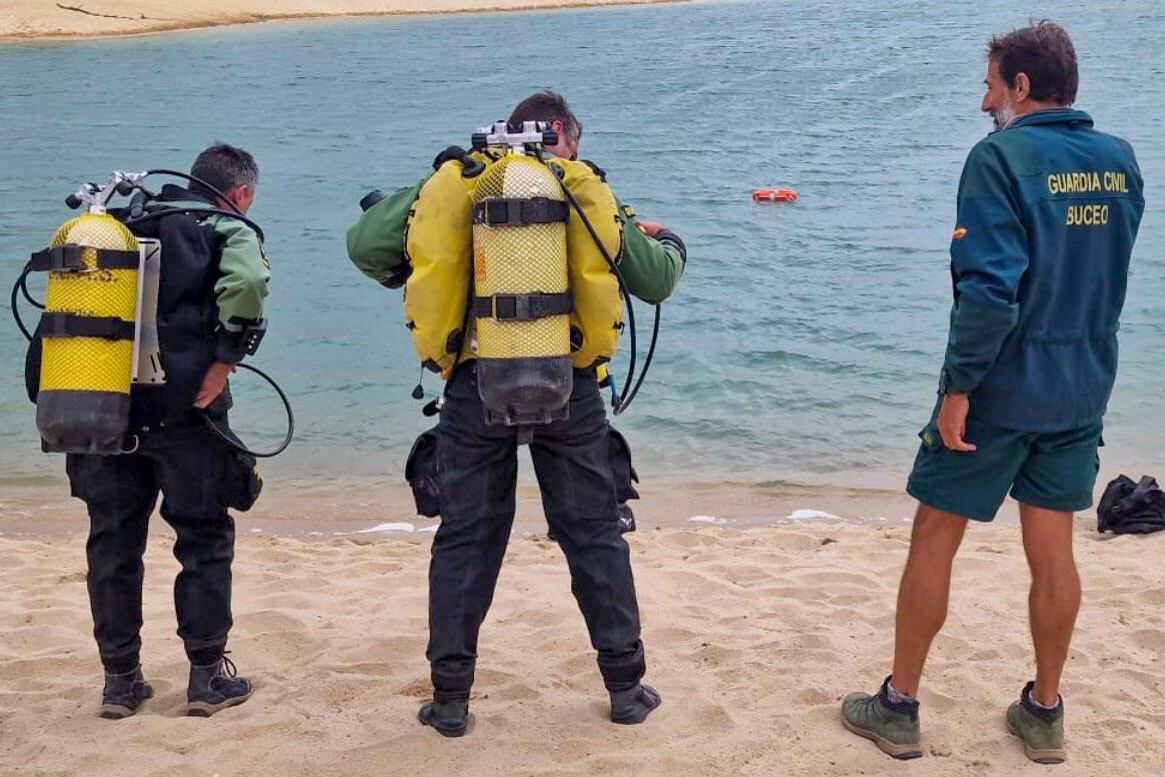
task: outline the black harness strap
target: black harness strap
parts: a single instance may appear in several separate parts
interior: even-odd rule
[[[474,296],[473,309],[476,318],[490,318],[500,321],[530,321],[552,316],[569,314],[574,310],[572,294],[568,291],[561,293],[536,293],[516,295],[497,295],[490,297]]]
[[[124,251],[95,248],[79,245],[68,244],[57,247],[45,249],[31,255],[30,271],[49,272],[85,271],[91,269],[82,261],[83,251],[96,250],[96,269],[138,269],[140,258],[138,251]]]
[[[135,323],[115,317],[93,317],[67,313],[44,313],[37,331],[40,337],[88,337],[115,340],[133,340],[135,336]]]
[[[519,226],[533,224],[556,223],[565,223],[568,219],[569,206],[565,201],[541,197],[531,198],[490,198],[474,204],[472,212],[473,223],[491,226]]]

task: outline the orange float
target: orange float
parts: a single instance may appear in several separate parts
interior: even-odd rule
[[[753,200],[759,202],[796,202],[798,199],[798,193],[792,189],[757,189],[752,194]]]

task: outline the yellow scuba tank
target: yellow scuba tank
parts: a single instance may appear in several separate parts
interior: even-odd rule
[[[570,290],[566,236],[568,208],[557,177],[542,161],[512,150],[485,168],[475,186],[473,212],[473,310],[476,326],[478,388],[490,422],[518,426],[547,423],[564,417],[573,384],[569,319],[574,303]]]
[[[436,158],[434,174],[425,182],[409,212],[403,239],[407,269],[404,300],[406,318],[421,364],[448,379],[461,362],[477,360],[482,392],[492,420],[521,426],[542,423],[564,416],[575,369],[591,370],[613,358],[623,327],[624,301],[612,264],[619,262],[623,235],[615,199],[600,173],[586,163],[540,156],[550,133],[532,121],[516,132],[501,123],[475,133],[471,154],[452,146]],[[563,190],[568,190],[582,213],[577,213]]]
[[[29,270],[48,272],[45,308],[37,333],[42,342],[39,390],[37,397],[37,425],[45,451],[113,454],[122,452],[122,439],[129,426],[130,393],[135,357],[135,325],[139,294],[139,244],[132,232],[97,204],[89,212],[68,221],[58,229],[47,249],[33,255]]]

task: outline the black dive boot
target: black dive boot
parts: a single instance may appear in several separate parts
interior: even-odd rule
[[[133,670],[123,673],[106,673],[105,677],[100,717],[106,719],[121,719],[134,715],[146,700],[153,697],[153,687],[144,680],[140,665]]]
[[[418,719],[422,724],[430,726],[443,736],[448,737],[459,737],[465,735],[469,728],[471,720],[468,710],[468,702],[439,702],[434,700],[427,703],[421,707],[418,713]]]
[[[214,663],[202,666],[192,665],[189,677],[187,715],[198,717],[208,717],[223,709],[241,704],[251,697],[253,691],[252,684],[248,679],[237,676],[237,670],[232,661],[224,656]]]
[[[630,725],[642,723],[654,709],[660,706],[662,702],[660,695],[652,687],[642,684],[638,684],[631,688],[621,691],[610,691],[611,709],[610,718],[613,723]]]

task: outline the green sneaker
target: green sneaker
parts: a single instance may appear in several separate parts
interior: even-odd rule
[[[1066,752],[1063,745],[1063,699],[1059,699],[1056,708],[1050,710],[1035,706],[1030,697],[1030,692],[1035,683],[1029,682],[1022,691],[1020,700],[1010,705],[1007,711],[1007,726],[1010,733],[1023,739],[1025,755],[1034,762],[1042,764],[1056,764],[1066,761]]]
[[[895,703],[890,701],[888,694],[889,676],[876,695],[860,693],[851,694],[844,699],[842,706],[842,721],[844,726],[853,733],[871,740],[884,752],[897,759],[911,759],[921,757],[920,730],[917,701]]]

